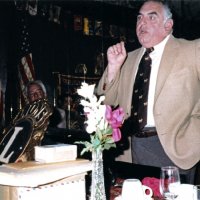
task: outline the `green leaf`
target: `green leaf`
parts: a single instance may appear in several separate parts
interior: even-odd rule
[[[101,131],[97,131],[96,134],[96,135],[99,139],[101,142],[102,138],[102,134]]]
[[[94,146],[96,146],[100,145],[100,142],[98,138],[95,138],[93,141]]]
[[[107,135],[112,135],[112,129],[107,129],[106,132]]]
[[[112,147],[116,147],[116,144],[114,143],[110,144],[106,143],[104,145],[104,149],[108,150]]]
[[[82,144],[86,146],[91,145],[91,143],[87,141],[76,141],[75,144]]]
[[[108,137],[105,139],[105,143],[110,143],[108,144],[114,143],[114,141],[112,137]]]
[[[81,155],[82,155],[86,152],[90,151],[90,149],[89,148],[85,148],[81,151]]]

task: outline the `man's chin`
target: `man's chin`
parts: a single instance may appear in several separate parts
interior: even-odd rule
[[[147,48],[151,47],[149,45],[149,40],[148,40],[145,38],[139,38],[139,41],[142,46],[146,48]]]

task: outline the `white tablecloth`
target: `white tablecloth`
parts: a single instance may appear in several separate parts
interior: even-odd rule
[[[58,198],[61,200],[86,200],[85,176],[88,171],[92,170],[92,162],[85,160],[77,160],[75,161],[69,161],[57,163],[51,163],[45,164],[34,162],[19,163],[7,164],[0,167],[0,200],[47,200],[54,200]]]
[[[0,166],[0,185],[16,186],[35,187],[63,179],[64,178],[89,171],[93,170],[92,169],[92,163],[87,160],[79,159],[75,161],[68,161],[56,163],[52,163],[44,164],[36,162],[16,163],[11,164],[7,164]]]

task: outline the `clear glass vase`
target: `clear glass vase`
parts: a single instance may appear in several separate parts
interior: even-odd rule
[[[106,200],[105,188],[104,177],[103,160],[103,152],[101,151],[93,151],[92,154],[92,158],[93,166],[92,175],[91,192],[91,196],[90,200]]]

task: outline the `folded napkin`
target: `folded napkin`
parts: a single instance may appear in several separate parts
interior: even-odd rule
[[[147,186],[151,188],[153,192],[153,196],[156,197],[162,197],[161,193],[160,195],[159,184],[159,180],[158,178],[150,177],[146,177],[142,180],[142,184]]]

